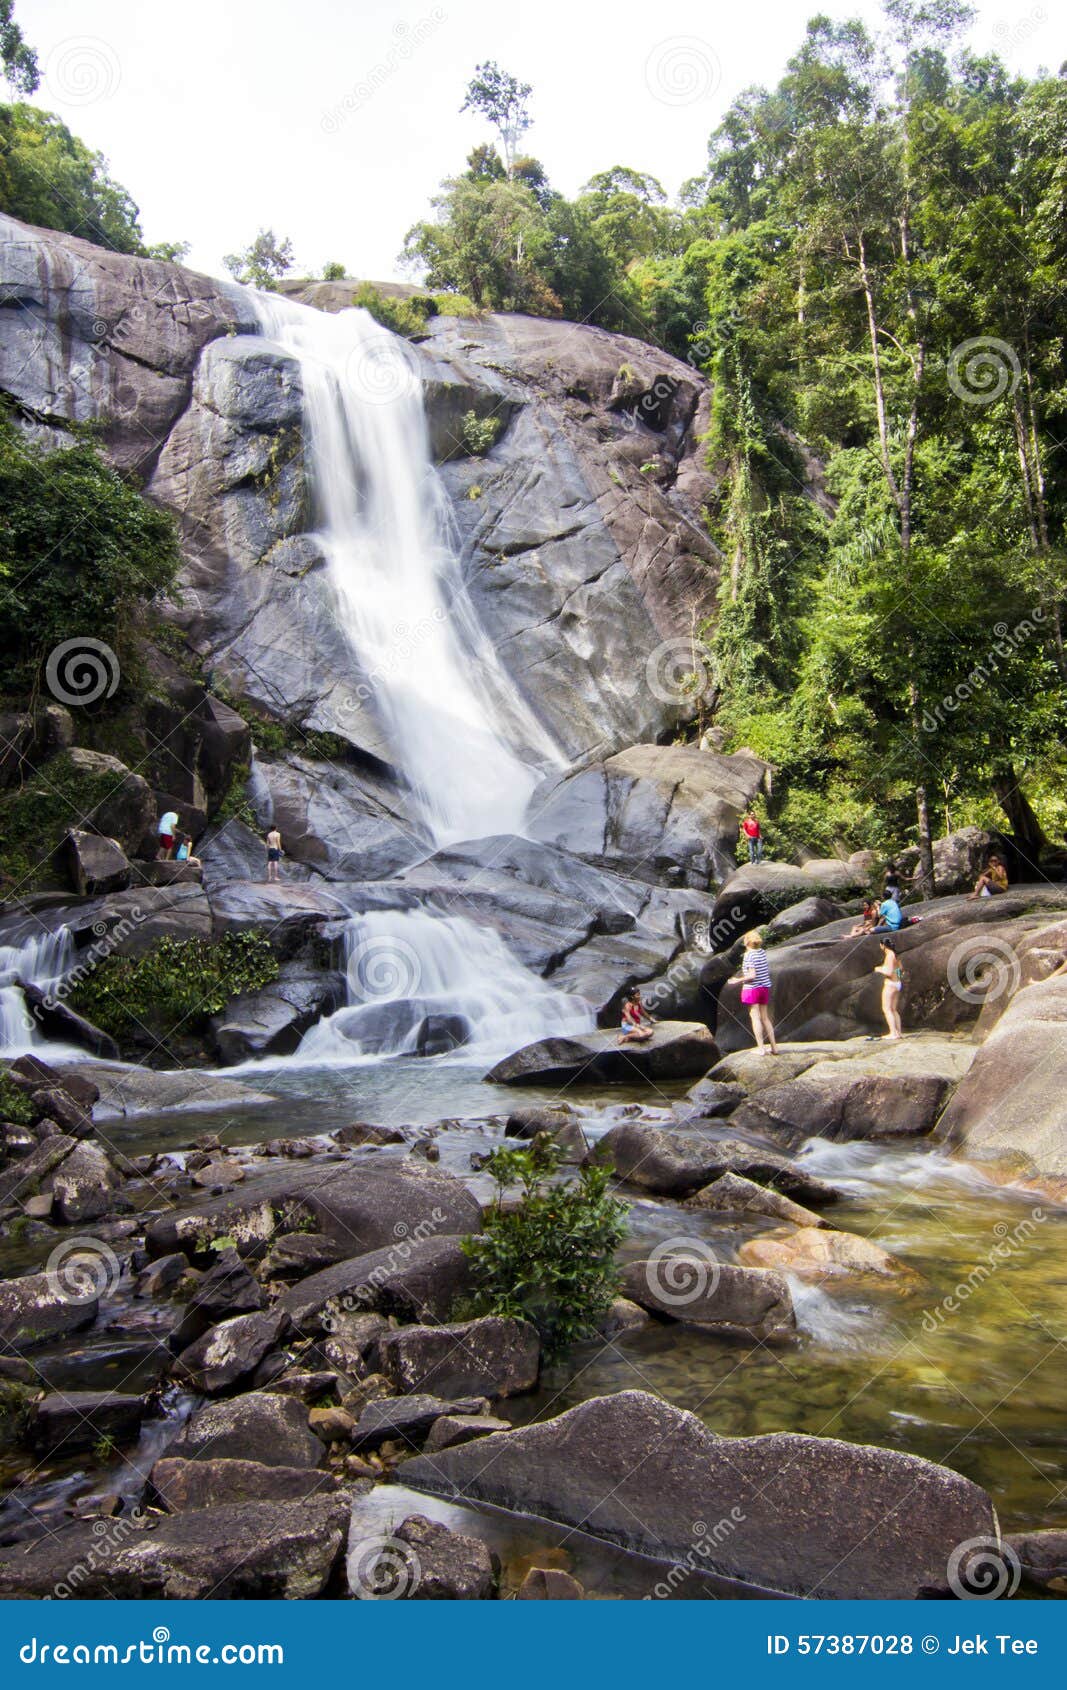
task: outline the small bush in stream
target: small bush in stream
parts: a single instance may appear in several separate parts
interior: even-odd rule
[[[277,978],[279,964],[265,936],[255,932],[230,932],[217,941],[162,939],[142,956],[108,956],[76,988],[69,999],[72,1007],[121,1043],[194,1032],[236,996],[259,989]]]
[[[470,1301],[471,1312],[525,1319],[537,1327],[549,1360],[595,1332],[598,1320],[607,1312],[620,1284],[614,1254],[626,1231],[627,1205],[607,1195],[610,1169],[596,1165],[582,1168],[574,1182],[551,1183],[560,1163],[560,1152],[548,1138],[539,1137],[531,1145],[497,1150],[484,1165],[497,1184],[496,1200],[485,1217],[482,1234],[464,1239],[463,1248],[473,1264],[474,1293]],[[523,1188],[519,1206],[504,1208],[505,1193],[517,1184]]]

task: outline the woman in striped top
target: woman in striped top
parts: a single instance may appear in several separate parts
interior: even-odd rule
[[[777,1054],[775,1035],[768,1008],[771,990],[771,978],[767,956],[760,931],[753,930],[744,935],[744,954],[740,977],[741,989],[741,1002],[749,1008],[752,1027],[758,1049],[763,1052],[769,1047],[771,1054]]]

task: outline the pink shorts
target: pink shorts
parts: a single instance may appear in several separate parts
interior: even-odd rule
[[[745,1005],[767,1005],[770,1000],[770,989],[766,987],[754,986],[744,986],[741,992],[741,1003]]]

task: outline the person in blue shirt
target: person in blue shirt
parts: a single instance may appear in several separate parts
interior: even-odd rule
[[[893,934],[898,933],[904,924],[904,915],[896,896],[888,893],[884,900],[879,906],[878,910],[879,924],[871,930],[876,935],[887,933]]]

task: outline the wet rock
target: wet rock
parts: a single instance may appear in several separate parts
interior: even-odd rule
[[[175,1365],[176,1373],[195,1390],[206,1395],[215,1395],[230,1388],[253,1373],[284,1336],[290,1326],[289,1315],[282,1308],[237,1316],[222,1322],[181,1352]]]
[[[52,1455],[92,1449],[99,1443],[116,1444],[126,1443],[136,1438],[148,1408],[140,1396],[110,1392],[76,1391],[55,1391],[44,1396],[34,1409],[29,1429],[29,1437],[35,1451]]]
[[[498,1084],[557,1085],[569,1082],[592,1083],[632,1083],[648,1080],[671,1080],[704,1074],[720,1056],[708,1028],[697,1023],[661,1021],[648,1043],[620,1045],[618,1031],[610,1029],[575,1037],[555,1037],[542,1040],[517,1051],[496,1065],[485,1078]]]
[[[638,1305],[670,1319],[707,1327],[728,1336],[770,1341],[788,1339],[795,1335],[796,1325],[792,1300],[786,1280],[777,1273],[717,1262],[710,1254],[680,1247],[650,1260],[627,1262],[623,1274],[624,1291]]]
[[[818,1280],[852,1274],[897,1275],[908,1272],[902,1263],[872,1241],[843,1231],[805,1227],[783,1236],[770,1235],[747,1240],[738,1247],[738,1260],[752,1267],[794,1272],[804,1279]]]
[[[308,1427],[306,1407],[295,1397],[265,1392],[252,1392],[233,1399],[210,1403],[195,1412],[166,1454],[186,1459],[205,1455],[212,1459],[231,1458],[254,1461],[273,1466],[318,1467],[322,1458],[322,1445]]]
[[[187,1069],[171,1072],[157,1072],[138,1065],[108,1061],[94,1064],[84,1072],[65,1063],[62,1070],[62,1085],[81,1084],[90,1073],[98,1085],[99,1107],[96,1111],[97,1120],[112,1117],[133,1117],[141,1113],[161,1113],[179,1109],[265,1107],[277,1107],[277,1098],[219,1074]]]
[[[131,878],[131,866],[126,854],[117,840],[73,829],[66,837],[66,865],[75,889],[82,896],[96,896],[125,890],[129,886]]]
[[[574,1121],[574,1113],[567,1104],[556,1107],[537,1107],[514,1110],[509,1113],[505,1126],[505,1137],[532,1140],[542,1133],[553,1135],[559,1130],[568,1126]]]
[[[114,1207],[115,1195],[121,1185],[121,1180],[105,1151],[97,1144],[84,1141],[78,1143],[51,1176],[55,1215],[63,1224],[70,1224],[96,1220],[107,1214]]]
[[[449,1399],[469,1394],[495,1398],[511,1395],[534,1388],[539,1373],[540,1345],[536,1329],[522,1321],[492,1316],[434,1327],[413,1326],[382,1336],[378,1346],[381,1369],[403,1393],[430,1392]]]
[[[101,1030],[52,993],[27,982],[23,986],[23,994],[27,1007],[44,1036],[78,1046],[101,1059],[113,1059],[118,1057],[118,1046],[112,1037]]]
[[[601,1336],[608,1340],[629,1331],[638,1330],[650,1325],[650,1317],[647,1311],[637,1303],[625,1297],[615,1297],[606,1315],[599,1321],[597,1329]]]
[[[689,1089],[686,1095],[691,1108],[682,1112],[701,1118],[719,1118],[729,1116],[746,1099],[747,1093],[743,1086],[731,1084],[706,1076]]]
[[[68,1275],[42,1273],[29,1275],[19,1279],[0,1281],[0,1346],[21,1351],[83,1329],[93,1324],[99,1307],[99,1296],[88,1294],[93,1282],[90,1273],[74,1289],[77,1300],[72,1300],[67,1282]]]
[[[737,1174],[726,1173],[694,1194],[687,1202],[687,1206],[713,1210],[734,1214],[757,1214],[773,1217],[800,1227],[826,1228],[829,1223],[823,1218],[784,1195]]]
[[[354,1416],[343,1407],[334,1405],[327,1405],[311,1408],[308,1415],[308,1425],[315,1435],[325,1444],[336,1442],[350,1443],[356,1424]]]
[[[217,1256],[213,1266],[200,1278],[187,1302],[183,1318],[171,1341],[175,1350],[184,1349],[202,1335],[208,1328],[236,1315],[254,1313],[261,1309],[267,1301],[266,1294],[232,1247],[226,1249]]]
[[[516,1600],[584,1600],[586,1592],[580,1582],[562,1569],[534,1567],[528,1571],[516,1594]]]
[[[767,1134],[795,1147],[813,1135],[833,1141],[906,1139],[928,1135],[937,1123],[950,1089],[949,1081],[940,1076],[886,1075],[855,1073],[851,1064],[830,1064],[808,1070],[804,1075],[781,1086],[767,1088],[739,1108],[730,1120],[737,1130]]]
[[[1024,1578],[1031,1583],[1061,1595],[1067,1593],[1067,1531],[1060,1529],[1050,1529],[1005,1535],[1004,1543],[1017,1556]]]
[[[138,1275],[134,1292],[138,1297],[157,1298],[170,1294],[189,1271],[189,1263],[184,1255],[176,1253],[153,1262]]]
[[[327,1495],[293,1502],[268,1501],[186,1509],[122,1536],[116,1524],[107,1555],[100,1554],[100,1537],[88,1523],[79,1523],[31,1544],[0,1551],[0,1597],[75,1596],[82,1598],[129,1599],[308,1599],[322,1596],[344,1548],[350,1504],[344,1497]]]
[[[673,1564],[684,1562],[700,1539],[702,1570],[795,1595],[835,1599],[911,1599],[943,1577],[949,1555],[963,1540],[997,1533],[992,1503],[979,1487],[946,1468],[900,1452],[793,1434],[720,1439],[694,1417],[644,1392],[624,1391],[586,1402],[556,1418],[469,1446],[415,1458],[404,1466],[405,1484],[452,1499],[481,1501],[519,1513],[538,1515]],[[708,1522],[724,1523],[712,1537]]]
[[[261,1276],[264,1280],[283,1279],[301,1279],[324,1268],[335,1265],[343,1258],[342,1247],[323,1233],[300,1233],[283,1234],[270,1249],[262,1265]]]
[[[333,1475],[307,1467],[295,1468],[269,1465],[250,1460],[225,1458],[215,1459],[206,1456],[193,1460],[166,1458],[157,1461],[151,1472],[151,1487],[163,1506],[170,1512],[208,1508],[246,1502],[289,1502],[332,1494],[338,1483]]]
[[[510,1423],[492,1415],[451,1413],[443,1415],[432,1424],[425,1440],[424,1448],[427,1454],[455,1446],[495,1433],[510,1431]]]
[[[368,1144],[376,1146],[406,1143],[406,1134],[399,1128],[364,1122],[353,1122],[336,1131],[333,1136],[339,1144],[354,1146]]]
[[[87,1109],[71,1094],[57,1086],[41,1087],[31,1094],[31,1101],[36,1112],[38,1120],[48,1120],[55,1124],[61,1132],[75,1138],[89,1137],[95,1131],[91,1111]]]
[[[423,1516],[411,1515],[397,1527],[386,1549],[371,1542],[351,1541],[349,1549],[349,1589],[354,1596],[365,1598],[373,1596],[436,1600],[477,1600],[491,1597],[494,1586],[494,1572],[489,1549],[478,1539],[461,1534]]]
[[[72,1153],[78,1143],[73,1137],[56,1133],[46,1137],[15,1164],[0,1171],[0,1212],[21,1206],[29,1196],[36,1194],[40,1183]]]
[[[418,1393],[402,1396],[384,1398],[368,1403],[364,1408],[354,1429],[353,1447],[358,1450],[376,1447],[388,1438],[395,1438],[408,1443],[420,1442],[433,1425],[444,1416],[476,1415],[487,1407],[485,1399],[478,1397],[449,1401],[433,1395]]]
[[[298,1329],[306,1331],[329,1325],[337,1315],[373,1312],[394,1313],[410,1318],[423,1315],[441,1319],[449,1313],[456,1297],[471,1287],[470,1263],[456,1238],[443,1237],[410,1242],[403,1239],[386,1248],[355,1257],[306,1278],[280,1299]]]
[[[733,1172],[771,1186],[799,1200],[819,1206],[836,1200],[834,1190],[793,1164],[788,1157],[772,1149],[735,1138],[680,1133],[628,1120],[609,1130],[600,1141],[598,1152],[609,1159],[619,1179],[657,1194],[684,1197],[700,1189],[723,1173]]]
[[[278,980],[255,992],[240,995],[227,1003],[225,1010],[211,1018],[212,1034],[218,1057],[225,1064],[233,1064],[270,1055],[284,1055],[295,1051],[304,1033],[323,1016],[344,1002],[341,981],[331,973],[312,969],[301,961],[284,962]]]

